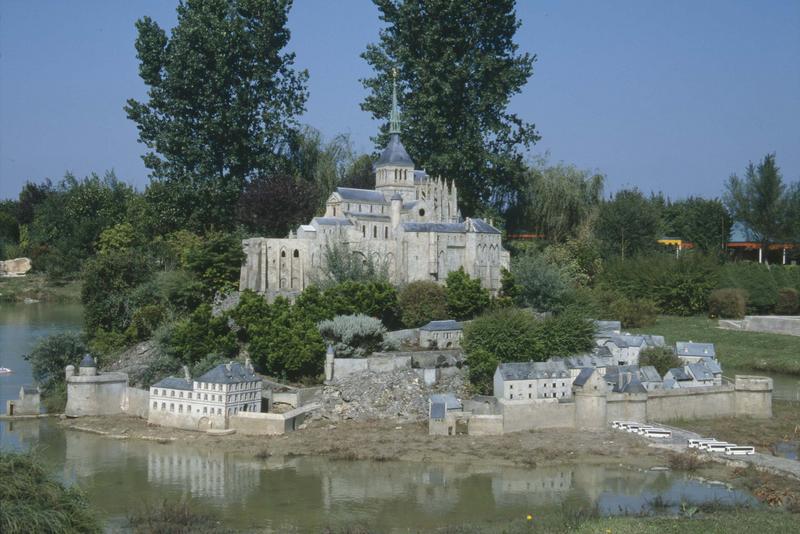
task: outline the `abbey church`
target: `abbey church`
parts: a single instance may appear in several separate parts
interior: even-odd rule
[[[509,253],[502,248],[500,231],[482,219],[462,218],[459,210],[455,183],[432,177],[415,167],[400,139],[400,123],[395,90],[393,97],[390,125],[390,140],[374,167],[376,186],[374,190],[338,187],[327,200],[325,214],[299,227],[286,238],[253,238],[242,241],[246,258],[241,270],[240,290],[249,289],[268,296],[297,294],[311,284],[315,273],[324,263],[326,244],[344,243],[352,253],[387,266],[391,282],[397,285],[420,280],[431,280],[443,283],[449,272],[463,267],[471,277],[480,279],[483,287],[495,294],[500,288],[500,268],[509,266]]]

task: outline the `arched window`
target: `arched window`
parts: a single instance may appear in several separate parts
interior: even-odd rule
[[[333,213],[332,211],[334,218],[336,215],[336,207],[334,205],[333,209]]]
[[[418,211],[420,217],[426,216],[425,215],[425,211],[424,209],[420,209],[419,212]]]
[[[362,237],[366,237],[366,226],[364,225],[362,225]]]
[[[384,229],[384,238],[388,239],[388,226],[385,226]]]
[[[377,238],[377,233],[378,229],[377,226],[373,226],[373,238]]]
[[[286,253],[285,251],[281,251],[281,257],[284,258],[286,257]]]
[[[299,250],[295,249],[293,253],[293,257],[295,258],[299,258]]]

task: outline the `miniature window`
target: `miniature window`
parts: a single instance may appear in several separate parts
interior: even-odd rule
[[[219,409],[218,407],[217,411],[217,415],[221,415],[222,412],[220,407]]]
[[[377,233],[378,229],[377,226],[373,226],[373,238],[377,238]]]
[[[286,257],[286,253],[285,251],[281,251],[281,257],[284,258]]]
[[[175,397],[175,391],[173,390],[169,393],[172,395],[170,395],[171,397]]]
[[[299,250],[295,249],[293,253],[293,257],[295,258],[299,258]]]
[[[513,385],[511,385],[510,384],[509,389],[513,389]]]
[[[179,404],[179,408],[178,411],[179,413],[183,413],[183,405],[181,404]]]
[[[362,225],[362,237],[365,237],[366,235],[366,226],[364,225]]]
[[[203,413],[206,414],[207,414],[207,407],[204,406],[203,409]]]
[[[154,395],[158,395],[158,389],[154,389],[153,392]]]
[[[387,226],[385,227],[384,228],[384,238],[388,238],[388,226]]]
[[[208,394],[204,394],[204,400],[208,400]]]
[[[424,209],[420,209],[419,211],[419,215],[420,217],[425,216],[425,211]]]
[[[174,409],[174,403],[170,403],[170,411],[172,412],[176,411]]]
[[[166,410],[166,403],[163,403],[162,401],[161,408],[162,411]]]
[[[182,398],[184,397],[184,394],[182,390],[179,394],[179,397]]]
[[[192,399],[192,392],[188,392],[188,398],[191,399]]]
[[[153,409],[157,409],[158,402],[157,404],[157,402],[153,402]]]
[[[333,209],[333,213],[332,211],[334,218],[336,215],[336,207],[334,205]]]

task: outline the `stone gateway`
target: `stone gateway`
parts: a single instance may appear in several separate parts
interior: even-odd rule
[[[327,200],[325,214],[300,227],[286,238],[253,238],[242,241],[246,258],[241,270],[240,290],[249,289],[268,296],[297,294],[310,285],[315,272],[323,266],[326,247],[336,244],[346,245],[351,254],[387,267],[391,282],[398,285],[420,280],[432,280],[443,284],[449,272],[463,268],[471,277],[480,279],[482,286],[496,294],[500,288],[501,268],[509,267],[509,253],[502,247],[500,231],[487,221],[475,218],[462,218],[459,210],[455,183],[432,177],[423,170],[417,170],[401,141],[396,96],[394,92],[390,128],[390,140],[374,167],[376,186],[374,190],[338,187]]]

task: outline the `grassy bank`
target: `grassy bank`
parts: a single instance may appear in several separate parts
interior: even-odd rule
[[[23,302],[27,299],[45,302],[52,302],[75,303],[80,302],[81,284],[78,280],[56,282],[49,279],[43,274],[30,274],[23,277],[0,278],[0,302]]]
[[[650,333],[664,336],[668,345],[678,341],[711,342],[715,344],[719,359],[724,370],[733,368],[785,373],[800,375],[800,337],[785,335],[725,330],[717,327],[717,320],[699,316],[686,317],[660,316],[654,326],[631,330],[636,333]]]

